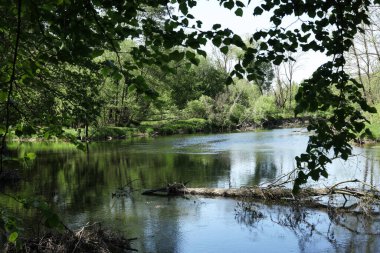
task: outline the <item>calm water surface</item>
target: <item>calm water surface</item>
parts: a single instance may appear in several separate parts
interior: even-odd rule
[[[37,194],[42,195],[55,204],[56,208],[66,224],[73,228],[77,228],[89,222],[101,222],[104,226],[114,229],[131,237],[138,237],[133,246],[141,252],[380,252],[380,219],[376,216],[369,221],[357,215],[344,215],[332,219],[327,212],[286,206],[268,205],[256,203],[251,206],[252,212],[244,212],[241,204],[232,199],[192,197],[188,199],[144,196],[140,194],[142,189],[156,188],[172,182],[182,182],[189,181],[188,187],[219,187],[224,188],[256,185],[270,181],[294,168],[294,156],[299,155],[305,149],[308,137],[301,129],[286,129],[262,132],[164,137],[121,142],[94,143],[90,145],[90,153],[86,154],[66,144],[23,144],[15,147],[21,156],[27,152],[37,152],[37,159],[23,170],[26,179],[16,190],[19,195]],[[364,148],[355,148],[355,156],[347,162],[337,161],[331,166],[329,179],[318,183],[324,185],[330,185],[338,181],[356,178],[380,186],[380,146],[373,146]],[[112,194],[131,181],[135,191],[130,197],[112,198]]]

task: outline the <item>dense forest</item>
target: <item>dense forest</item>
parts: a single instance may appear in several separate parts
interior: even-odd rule
[[[380,52],[379,1],[266,1],[252,7],[251,1],[219,0],[220,6],[230,10],[236,17],[248,13],[254,16],[269,14],[270,29],[262,29],[244,37],[216,23],[210,30],[203,29],[201,20],[197,20],[190,11],[198,2],[193,0],[179,1],[73,1],[69,0],[47,1],[25,1],[0,2],[0,125],[1,147],[0,174],[12,168],[14,161],[7,147],[7,141],[17,138],[58,138],[72,142],[83,148],[81,140],[119,138],[142,134],[147,135],[204,132],[216,132],[272,126],[277,121],[298,117],[302,120],[307,119],[308,129],[312,133],[305,153],[296,157],[298,176],[294,184],[295,193],[308,180],[328,176],[327,165],[335,158],[347,159],[352,150],[351,142],[359,138],[378,138],[380,134],[380,119],[376,111],[380,106],[380,85],[379,80]],[[299,83],[295,82],[295,72],[302,71],[303,53],[316,50],[325,54],[329,59],[317,69],[311,77]],[[295,26],[283,24],[283,17],[295,18]],[[33,159],[34,154],[28,154],[26,159]]]

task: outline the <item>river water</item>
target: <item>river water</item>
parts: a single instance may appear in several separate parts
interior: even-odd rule
[[[37,158],[26,165],[22,172],[24,179],[16,188],[5,189],[21,197],[35,194],[43,196],[52,203],[66,224],[75,229],[89,223],[97,222],[128,237],[137,237],[132,246],[141,252],[380,252],[380,219],[376,216],[370,219],[348,214],[333,216],[325,211],[313,210],[301,207],[256,203],[247,204],[230,199],[197,197],[181,198],[141,196],[142,189],[157,188],[172,182],[189,182],[187,187],[218,187],[225,188],[257,185],[271,181],[295,167],[294,157],[304,151],[309,136],[301,129],[282,129],[269,131],[225,134],[176,136],[97,143],[91,143],[88,154],[77,150],[69,144],[55,143],[34,143],[13,145],[21,157],[28,152],[36,152]],[[335,182],[354,178],[380,186],[380,145],[354,149],[355,156],[346,162],[336,161],[329,167],[329,179],[311,185],[316,186],[331,185]],[[129,196],[112,197],[113,193],[120,193],[117,189],[131,184],[134,190]],[[3,200],[3,204],[12,205],[12,200]]]

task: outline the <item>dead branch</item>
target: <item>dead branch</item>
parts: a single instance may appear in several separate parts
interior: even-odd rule
[[[289,201],[302,203],[308,207],[341,210],[347,212],[357,212],[357,209],[362,209],[361,213],[366,213],[371,210],[370,206],[380,202],[380,191],[374,187],[356,179],[335,183],[330,187],[316,189],[314,188],[307,188],[301,189],[295,196],[291,189],[283,187],[283,183],[278,183],[279,180],[274,181],[266,187],[260,186],[233,188],[226,189],[224,188],[187,188],[184,184],[180,183],[169,184],[165,187],[143,191],[143,195],[162,195],[166,196],[185,195],[199,195],[213,197],[222,197],[237,198],[247,200],[283,201],[289,202]],[[328,197],[331,199],[338,196],[342,196],[346,201],[337,205],[331,205],[330,200],[326,203],[324,203],[317,198]],[[349,187],[343,184],[357,183],[369,186],[369,190]],[[356,202],[346,206],[347,196],[353,197]],[[290,173],[283,177],[288,177],[287,182],[290,177]]]

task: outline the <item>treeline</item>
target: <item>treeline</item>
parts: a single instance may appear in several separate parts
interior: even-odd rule
[[[153,38],[149,45],[144,35],[137,39],[124,39],[106,50],[86,45],[72,47],[64,42],[53,41],[57,48],[62,47],[66,50],[54,51],[45,51],[48,46],[38,45],[38,37],[23,30],[21,43],[18,52],[18,65],[12,67],[17,71],[11,76],[12,65],[1,65],[0,78],[5,84],[7,79],[14,82],[11,92],[3,87],[0,91],[0,103],[4,106],[0,113],[4,130],[8,128],[18,136],[26,136],[36,134],[45,137],[66,135],[64,129],[81,129],[79,134],[88,138],[95,134],[94,129],[102,136],[107,136],[107,127],[124,127],[137,128],[141,131],[154,134],[159,129],[165,133],[208,131],[227,131],[240,128],[265,127],[268,121],[295,117],[294,112],[297,105],[295,99],[300,85],[294,81],[295,71],[302,71],[299,60],[302,56],[295,53],[288,53],[285,58],[294,60],[282,61],[280,65],[267,62],[256,63],[252,60],[245,68],[259,70],[255,75],[236,75],[232,81],[230,73],[244,60],[243,52],[237,46],[223,45],[214,40],[215,49],[205,57],[206,53],[199,46],[194,49],[167,45],[156,47]],[[378,78],[380,53],[378,22],[371,22],[371,25],[363,25],[364,34],[359,34],[347,58],[350,63],[350,70],[363,86],[362,93],[368,103],[380,109],[380,87]],[[159,26],[164,26],[164,17],[163,10],[153,8],[143,14],[147,20],[155,20]],[[2,37],[2,52],[0,60],[5,62],[12,58],[12,52],[4,49],[15,39],[11,35]],[[380,135],[380,119],[377,115],[368,115],[374,124],[373,131],[375,136]],[[15,24],[11,17],[4,15],[2,19],[3,23]],[[330,113],[322,110],[314,110],[313,114],[303,115],[317,117],[316,113]],[[234,44],[245,43],[253,49],[258,46],[245,41]],[[373,9],[371,17],[376,20],[378,11]],[[93,59],[80,57],[83,54],[91,54]],[[119,136],[126,135],[120,131]]]
[[[102,69],[102,77],[106,74],[108,78],[98,78],[91,89],[81,90],[76,94],[81,102],[81,106],[69,107],[73,117],[71,123],[64,126],[75,128],[84,128],[89,125],[97,128],[108,127],[137,127],[152,133],[158,130],[164,133],[208,131],[227,131],[239,128],[260,127],[269,120],[294,117],[295,95],[299,86],[291,79],[284,79],[278,68],[274,68],[268,64],[262,66],[262,77],[249,82],[246,78],[234,79],[234,84],[230,85],[226,84],[231,66],[239,60],[239,51],[231,47],[227,54],[219,54],[215,52],[207,58],[195,52],[188,52],[175,51],[182,60],[171,65],[169,69],[163,69],[153,66],[145,66],[137,70],[142,77],[139,84],[131,84],[127,78],[115,75],[109,68]],[[126,65],[131,61],[130,54],[137,45],[132,41],[126,41],[121,44],[123,54],[118,57],[114,53],[106,52],[95,60],[111,65],[116,64]],[[185,54],[194,54],[191,61],[185,58]],[[66,112],[67,108],[61,107]],[[91,76],[96,77],[96,73]]]

